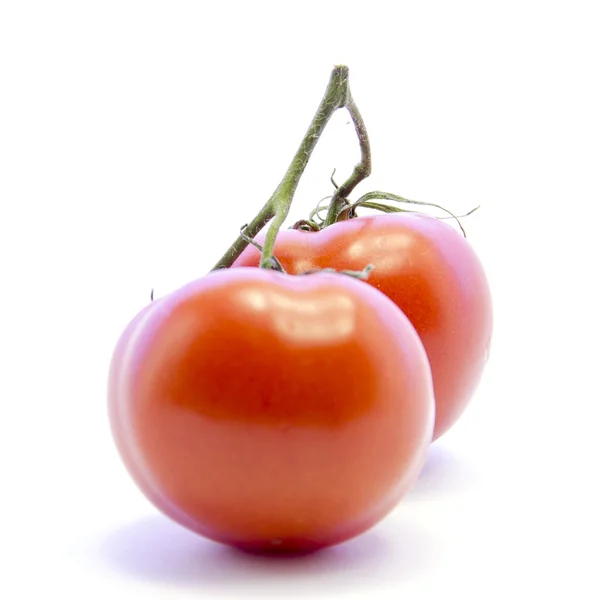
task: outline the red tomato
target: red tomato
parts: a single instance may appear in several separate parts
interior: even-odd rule
[[[360,270],[370,263],[375,266],[367,282],[382,291],[400,307],[415,327],[425,347],[430,363],[433,377],[436,407],[435,440],[452,426],[464,411],[477,386],[488,357],[492,331],[492,307],[489,287],[481,264],[468,242],[454,228],[435,218],[417,214],[388,214],[361,217],[335,224],[319,232],[287,230],[278,233],[274,252],[286,271],[293,274],[329,267],[336,269]],[[253,266],[258,264],[259,252],[250,245],[233,266]]]
[[[213,540],[250,550],[307,551],[338,543],[360,534],[384,517],[413,483],[422,467],[433,429],[434,409],[431,374],[424,348],[410,322],[389,299],[369,286],[344,275],[328,274],[294,277],[260,269],[234,269],[213,273],[148,306],[127,328],[114,353],[109,385],[109,413],[114,436],[125,463],[140,488],[157,507],[180,524]]]

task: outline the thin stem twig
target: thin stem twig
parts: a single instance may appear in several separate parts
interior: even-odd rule
[[[346,107],[352,119],[359,141],[361,160],[354,168],[353,172],[347,180],[335,190],[325,221],[325,226],[331,225],[335,222],[345,203],[349,194],[353,191],[358,184],[370,175],[372,166],[370,145],[366,128],[364,121],[348,89],[348,98],[346,103]]]

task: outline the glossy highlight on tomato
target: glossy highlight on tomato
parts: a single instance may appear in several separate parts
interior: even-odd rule
[[[147,306],[126,329],[114,352],[109,381],[109,414],[113,434],[124,462],[139,487],[158,508],[181,525],[216,541],[249,550],[282,552],[314,550],[345,541],[367,530],[390,512],[419,475],[433,432],[434,408],[431,373],[423,345],[410,322],[386,296],[364,283],[336,273],[295,277],[261,269],[232,269],[212,273]]]
[[[360,270],[370,263],[376,268],[369,274],[368,283],[388,296],[407,316],[419,334],[427,352],[433,376],[436,407],[435,440],[450,429],[466,408],[478,384],[488,357],[492,332],[492,307],[490,291],[482,265],[466,239],[447,223],[422,214],[406,213],[364,216],[337,223],[318,232],[290,230],[280,231],[273,252],[288,273],[295,274],[326,268]],[[254,246],[248,246],[233,266],[256,266],[261,255]],[[263,242],[259,235],[256,242]]]

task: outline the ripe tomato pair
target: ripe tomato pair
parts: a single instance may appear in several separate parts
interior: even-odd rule
[[[471,248],[452,228],[432,218],[410,214],[352,218],[316,232],[278,231],[289,212],[298,181],[329,118],[337,109],[347,108],[359,139],[361,159],[350,178],[334,193],[325,222],[333,221],[350,193],[371,173],[370,145],[364,123],[350,92],[346,65],[333,68],[324,97],[283,179],[251,224],[252,233],[272,219],[261,262],[271,265],[274,251],[286,274],[256,268],[259,264],[259,252],[250,245],[229,270],[212,273],[147,306],[125,330],[114,351],[109,384],[109,415],[116,444],[131,475],[152,502],[178,523],[217,541],[251,550],[306,551],[338,543],[364,532],[389,512],[416,479],[431,441],[446,432],[461,414],[475,389],[487,358],[492,326],[490,294],[483,270]],[[366,283],[322,269],[361,271],[371,263],[375,268]],[[217,264],[230,267],[243,233]],[[392,199],[391,195],[375,193],[375,198]],[[353,204],[364,205],[370,194]]]
[[[317,232],[283,231],[278,236],[274,252],[289,275],[255,268],[236,268],[215,272],[146,307],[132,322],[119,340],[111,366],[109,396],[110,420],[119,451],[135,481],[153,503],[175,521],[211,539],[250,550],[305,551],[335,544],[356,536],[386,516],[417,477],[430,442],[443,433],[459,418],[476,386],[488,355],[492,324],[490,292],[481,265],[467,242],[451,227],[431,217],[412,214],[354,218]],[[367,284],[340,274],[295,275],[325,268],[360,270],[370,263],[374,265]],[[257,266],[259,252],[250,245],[233,266]]]
[[[113,433],[123,460],[139,487],[158,508],[182,525],[216,541],[251,550],[307,551],[342,542],[363,532],[384,517],[417,478],[433,434],[434,406],[431,372],[426,354],[415,328],[391,300],[373,287],[342,274],[288,275],[261,269],[232,269],[214,272],[149,305],[133,320],[118,342],[110,369],[109,410]]]

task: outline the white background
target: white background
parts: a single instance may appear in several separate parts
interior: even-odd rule
[[[0,598],[316,598],[543,597],[552,592],[579,599],[600,597],[597,580],[598,494],[599,343],[598,242],[600,138],[600,24],[595,2],[235,2],[15,2],[0,3],[0,399],[1,403]],[[433,446],[420,481],[392,515],[360,539],[306,558],[270,560],[243,555],[191,535],[158,514],[131,483],[112,445],[105,413],[105,380],[112,347],[125,324],[148,300],[151,287],[161,296],[207,271],[279,183],[321,97],[333,64],[349,64],[352,91],[369,128],[375,172],[357,191],[383,189],[462,211],[482,205],[464,224],[488,274],[495,304],[495,337],[489,366],[471,408],[457,427]],[[299,186],[292,217],[305,216],[319,198],[332,192],[328,177],[335,166],[341,181],[358,158],[357,144],[346,113],[333,118]]]

